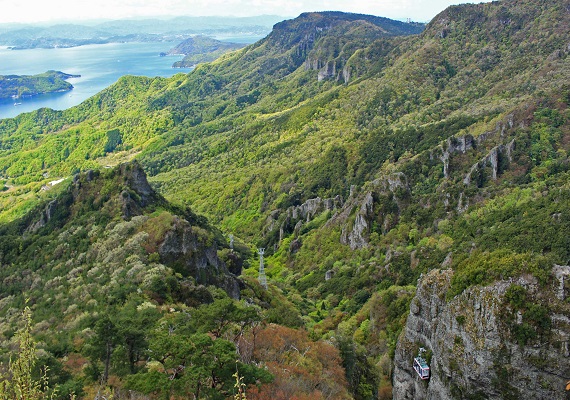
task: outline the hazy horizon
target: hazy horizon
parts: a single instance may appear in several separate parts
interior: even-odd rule
[[[274,0],[165,0],[158,2],[147,0],[92,0],[87,4],[69,0],[53,0],[48,2],[33,0],[23,0],[19,2],[1,1],[2,11],[0,18],[0,24],[50,24],[71,23],[86,24],[113,20],[158,18],[163,19],[180,16],[197,17],[245,17],[269,15],[281,16],[285,19],[295,17],[304,12],[329,10],[368,14],[403,20],[408,18],[418,22],[427,22],[450,5],[469,3],[478,3],[482,1],[448,0],[355,0],[349,2],[342,0],[298,0],[285,2]]]

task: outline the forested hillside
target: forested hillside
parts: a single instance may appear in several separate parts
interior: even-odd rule
[[[209,386],[196,397],[224,398],[235,389],[228,361],[237,354],[250,398],[391,398],[395,353],[403,369],[411,351],[427,343],[411,342],[409,331],[402,335],[419,280],[439,275],[432,270],[447,269],[445,292],[432,303],[455,304],[476,289],[500,281],[513,287],[495,292],[506,311],[500,314],[501,340],[525,348],[539,347],[562,357],[570,326],[561,316],[569,313],[563,277],[561,298],[549,289],[570,263],[570,84],[570,5],[569,1],[507,0],[490,3],[449,7],[424,27],[368,16],[330,12],[310,13],[277,24],[265,39],[170,79],[123,77],[119,82],[75,108],[63,112],[43,110],[0,121],[0,219],[3,223],[2,340],[9,344],[25,297],[30,297],[38,341],[49,360],[63,372],[53,380],[83,395],[96,390],[98,377],[105,376],[102,387],[137,391],[155,399],[168,393],[183,396]],[[108,190],[122,185],[122,171],[134,165],[148,174],[153,201],[139,203],[140,194],[128,186],[107,197],[103,189],[90,190],[88,195],[74,195],[90,173]],[[169,232],[183,232],[186,226],[198,235],[198,242],[216,248],[204,269],[198,261],[167,251]],[[497,387],[483,393],[518,398],[513,370],[497,368],[486,373]],[[204,339],[208,355],[224,362],[220,377],[196,378],[203,367],[192,357]],[[53,228],[29,229],[53,202],[72,202]],[[543,380],[541,395],[563,398],[561,382],[570,372],[562,361],[555,377]],[[150,313],[137,332],[137,354],[122,323],[129,318],[141,318]],[[268,290],[257,284],[257,247],[264,248]],[[474,398],[468,378],[450,383],[454,398]],[[72,277],[98,289],[87,299],[65,285]],[[103,317],[120,333],[104,340],[97,329]],[[458,371],[444,364],[438,376],[443,382]],[[134,199],[134,212],[124,213],[124,199]],[[531,367],[540,372],[551,372],[535,358]],[[449,316],[467,330],[465,315]],[[64,320],[47,309],[56,303]],[[184,349],[175,354],[171,355],[168,345]],[[55,323],[59,334],[47,340]],[[44,288],[61,287],[57,296]],[[195,366],[179,372],[175,365]]]

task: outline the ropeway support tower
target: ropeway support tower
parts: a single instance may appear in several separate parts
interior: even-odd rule
[[[267,280],[264,268],[264,261],[263,257],[265,249],[263,248],[259,248],[258,251],[260,262],[258,280],[260,284],[264,289],[268,288],[267,284]]]

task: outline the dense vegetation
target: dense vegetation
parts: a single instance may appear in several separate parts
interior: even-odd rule
[[[46,93],[72,90],[73,86],[65,80],[79,76],[66,74],[58,71],[47,71],[45,73],[31,76],[25,75],[24,76],[12,75],[0,76],[0,99],[16,98],[24,96],[29,96]]]
[[[61,112],[42,110],[0,122],[0,219],[2,223],[2,339],[8,344],[15,329],[15,310],[24,306],[23,292],[32,298],[37,335],[63,389],[90,396],[101,378],[118,393],[131,389],[151,396],[230,396],[236,367],[255,398],[328,398],[391,398],[392,355],[420,274],[437,267],[454,268],[451,297],[469,287],[523,274],[535,274],[540,285],[549,281],[552,265],[570,263],[570,112],[568,11],[565,1],[507,0],[499,2],[451,7],[436,17],[421,34],[422,26],[351,14],[311,13],[277,24],[271,34],[257,43],[169,79],[128,77],[77,107]],[[79,172],[113,165],[136,158],[145,170],[153,188],[164,196],[124,219],[120,211],[94,212],[110,200],[95,190],[54,221],[62,221],[57,228],[22,234],[47,203],[66,194],[65,183],[53,183]],[[241,301],[230,299],[221,289],[223,280],[204,281],[157,251],[181,214],[196,228],[202,243],[217,244],[217,257],[234,273],[241,273]],[[505,301],[524,312],[524,326],[512,324],[513,315],[504,315],[510,334],[522,344],[547,336],[548,326],[540,323],[548,300],[535,304],[514,287]],[[266,248],[267,292],[256,283],[255,247]],[[108,190],[119,185],[130,199],[138,196],[109,174]],[[234,252],[220,232],[236,236]],[[193,358],[197,347],[206,353],[199,361]],[[54,316],[52,303],[65,318]],[[186,209],[207,216],[209,223]]]

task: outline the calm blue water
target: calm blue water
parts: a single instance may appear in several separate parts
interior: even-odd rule
[[[183,58],[179,56],[160,57],[159,53],[164,52],[180,43],[127,43],[83,46],[65,49],[36,49],[12,51],[5,48],[0,48],[0,75],[14,74],[19,75],[32,75],[45,72],[49,70],[57,70],[70,74],[81,75],[81,78],[75,78],[67,80],[75,87],[72,91],[61,93],[49,94],[12,100],[0,100],[0,118],[8,118],[43,107],[47,107],[58,110],[67,109],[80,103],[117,81],[122,75],[157,76],[168,77],[181,72],[188,73],[189,69],[173,69],[170,65]],[[22,104],[14,106],[15,101]]]

